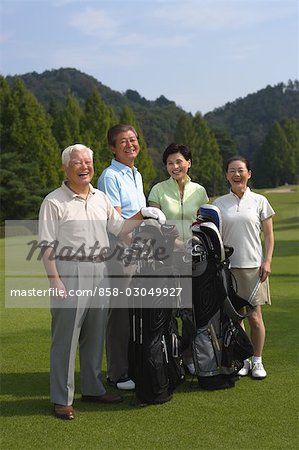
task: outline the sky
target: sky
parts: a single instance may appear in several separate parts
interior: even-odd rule
[[[19,75],[34,71],[41,73],[46,70],[71,67],[92,76],[105,85],[120,92],[130,89],[138,91],[140,95],[149,100],[154,100],[162,95],[175,102],[185,110],[194,114],[198,111],[204,114],[216,108],[264,88],[299,78],[298,46],[299,38],[299,0],[131,0],[125,1],[81,0],[0,0],[0,74],[5,75]]]

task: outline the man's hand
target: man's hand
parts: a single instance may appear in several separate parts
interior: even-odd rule
[[[144,218],[153,218],[158,220],[161,225],[165,224],[166,222],[166,217],[162,211],[158,208],[154,207],[143,207],[140,212]]]
[[[55,258],[53,258],[53,248],[49,246],[44,249],[43,254],[43,261],[44,265],[49,281],[50,287],[56,295],[57,292],[58,297],[54,297],[57,299],[63,300],[67,298],[67,292],[65,287],[59,275],[56,265]]]
[[[54,298],[57,300],[65,300],[67,297],[67,292],[65,287],[63,283],[60,278],[54,277],[50,277],[49,280],[50,288],[52,288],[54,293]]]

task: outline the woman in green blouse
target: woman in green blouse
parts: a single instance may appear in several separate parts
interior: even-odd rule
[[[155,185],[151,190],[148,197],[149,205],[156,207],[161,209],[167,218],[167,222],[176,224],[179,232],[179,239],[176,240],[175,259],[178,263],[179,270],[182,271],[183,266],[181,262],[183,253],[185,250],[185,243],[191,236],[190,225],[196,220],[198,208],[209,201],[205,188],[199,184],[191,181],[188,172],[192,163],[192,159],[191,152],[187,146],[179,144],[172,143],[166,149],[163,154],[163,162],[166,168],[170,178]],[[191,374],[195,374],[195,370],[190,349],[184,352],[184,362]]]

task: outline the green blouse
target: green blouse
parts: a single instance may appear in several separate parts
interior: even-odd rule
[[[185,185],[183,198],[181,198],[178,183],[171,176],[169,179],[154,185],[149,194],[147,201],[157,203],[166,216],[168,223],[174,223],[177,225],[180,236],[184,241],[191,236],[190,227],[193,221],[195,221],[199,207],[209,201],[205,188],[199,184],[191,181],[190,177],[187,175],[187,180]]]

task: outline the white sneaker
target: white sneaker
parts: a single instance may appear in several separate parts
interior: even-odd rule
[[[129,379],[125,381],[120,381],[116,383],[116,385],[117,389],[122,390],[134,390],[135,388],[135,384],[133,380]]]
[[[242,376],[247,376],[249,373],[251,369],[251,361],[247,359],[245,361],[244,359],[244,364],[242,368],[239,370],[238,375],[244,377]]]
[[[192,362],[188,364],[186,364],[186,368],[187,367],[189,373],[192,375],[195,375],[195,366],[193,362]]]
[[[264,379],[267,375],[267,374],[264,368],[262,363],[254,363],[253,366],[251,373],[251,376],[256,379]]]

